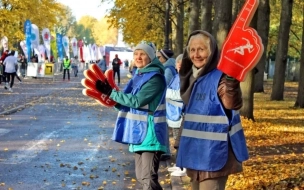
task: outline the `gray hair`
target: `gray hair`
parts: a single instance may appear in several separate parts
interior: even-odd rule
[[[179,54],[176,58],[176,62],[178,62],[182,60],[183,56],[183,54]]]
[[[191,41],[198,38],[202,38],[205,46],[206,46],[209,53],[208,52],[209,56],[208,54],[209,57],[211,55],[211,51],[210,47],[211,41],[209,37],[205,34],[201,33],[197,33],[199,34],[196,34],[190,37],[190,40],[189,38],[188,44],[186,48],[188,54],[188,56],[190,52],[190,48],[189,45]]]

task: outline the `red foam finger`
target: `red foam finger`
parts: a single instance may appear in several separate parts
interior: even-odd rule
[[[245,3],[242,8],[235,21],[233,25],[237,28],[243,28],[249,25],[257,9],[259,4],[259,0],[246,0]]]
[[[119,91],[119,87],[115,84],[114,73],[112,69],[110,69],[106,71],[105,74],[106,77],[111,87],[117,91]]]
[[[261,38],[258,34],[254,29],[247,26],[250,22],[255,12],[258,5],[258,0],[247,0],[236,20],[225,41],[223,44],[221,55],[217,68],[226,74],[230,76],[235,78],[240,81],[244,81],[249,71],[253,69],[260,59],[263,53],[264,49]]]
[[[82,94],[83,92],[83,95],[90,97],[94,99],[102,105],[106,106],[107,107],[112,107],[116,105],[116,102],[110,99],[109,96],[107,96],[96,91],[89,89],[83,89]]]
[[[93,64],[90,65],[90,70],[92,70],[100,80],[105,81],[106,77],[105,76],[102,72],[100,68],[97,66],[99,65]]]
[[[95,83],[88,79],[83,79],[82,78],[81,83],[85,88],[87,88],[97,91],[96,88]]]

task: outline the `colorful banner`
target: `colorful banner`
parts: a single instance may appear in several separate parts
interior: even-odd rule
[[[62,61],[63,59],[63,50],[64,52],[63,48],[62,39],[62,35],[58,33],[56,35],[56,42],[57,46],[58,56]]]
[[[3,50],[4,51],[8,50],[8,39],[5,35],[3,38],[2,36],[1,43]]]
[[[44,44],[44,45],[46,52],[48,60],[50,61],[51,52],[50,45],[51,41],[51,37],[50,32],[48,28],[44,28],[42,31],[42,37]]]
[[[78,41],[79,53],[79,58],[81,62],[84,62],[84,45],[82,40],[80,40]]]
[[[32,48],[34,48],[38,49],[39,43],[39,27],[38,29],[37,25],[33,24],[31,24],[31,42]]]
[[[25,56],[25,58],[28,58],[28,54],[27,50],[26,41],[24,40],[20,42],[20,46]]]
[[[40,55],[42,60],[44,61],[46,57],[45,53],[46,49],[45,49],[44,45],[39,45],[38,47],[39,55]]]
[[[69,38],[67,36],[63,36],[62,39],[62,44],[65,51],[65,55],[69,57],[70,59],[69,46]]]
[[[51,42],[51,54],[53,57],[53,62],[56,58],[57,60],[57,55],[58,55],[57,51],[56,38],[56,34],[53,32],[51,32],[51,40],[50,38]]]
[[[71,39],[71,45],[73,53],[74,58],[75,57],[78,56],[77,44],[77,40],[75,37]]]
[[[26,49],[27,53],[25,53],[27,58],[28,63],[29,62],[31,57],[31,22],[30,20],[26,20],[24,24],[25,37],[26,39],[25,38],[26,44]]]

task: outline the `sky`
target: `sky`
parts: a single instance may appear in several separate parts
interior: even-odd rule
[[[59,2],[70,7],[72,10],[73,14],[76,18],[77,22],[82,16],[88,15],[94,17],[99,20],[100,19],[106,14],[107,9],[110,9],[113,5],[114,4],[102,3],[101,4],[101,0],[56,0]]]

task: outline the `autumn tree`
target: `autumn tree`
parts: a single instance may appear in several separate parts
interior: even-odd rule
[[[271,96],[271,100],[283,100],[284,93],[285,73],[286,69],[288,48],[289,36],[290,29],[292,16],[292,12],[293,0],[284,1],[281,1],[281,5],[282,9],[281,13],[278,40],[278,45],[276,50],[275,65],[275,71],[274,75],[273,86]]]
[[[190,0],[189,11],[189,21],[188,34],[189,36],[191,32],[195,30],[198,30],[200,27],[199,17],[200,9],[201,5],[200,7],[200,0]]]
[[[265,49],[262,56],[260,60],[256,66],[258,72],[255,75],[254,84],[255,84],[254,88],[254,92],[264,92],[264,75],[265,67],[267,60],[267,54],[268,38],[269,34],[270,14],[270,9],[269,0],[260,0],[259,6],[257,10],[257,18],[258,16],[257,23],[257,31],[262,40],[263,45]]]
[[[201,0],[201,29],[206,31],[210,33],[211,35],[212,31],[212,13],[213,5],[212,0]]]
[[[27,0],[19,1],[7,0],[5,1],[0,1],[0,32],[1,36],[7,36],[9,40],[9,46],[12,47],[13,42],[16,47],[18,41],[24,40],[25,36],[24,35],[24,22],[28,19],[39,27],[39,29],[48,28],[52,28],[59,22],[58,17],[60,16],[64,16],[64,10],[61,4],[54,0]]]
[[[295,103],[295,107],[297,107],[304,108],[304,75],[304,2],[302,5],[302,44],[300,64],[300,75],[298,87],[298,91],[297,98]]]
[[[219,0],[215,0],[214,3],[215,14],[213,24],[213,34],[216,39],[218,43],[219,49],[221,50],[222,45],[231,27],[232,11],[232,0],[224,0],[226,1]]]
[[[118,29],[116,28],[110,27],[110,23],[109,23],[107,18],[102,18],[94,24],[92,32],[94,38],[97,45],[114,44],[115,46],[118,42]]]

